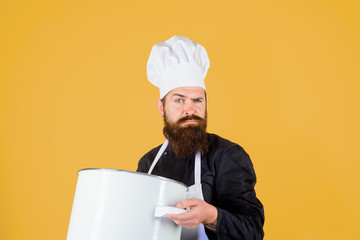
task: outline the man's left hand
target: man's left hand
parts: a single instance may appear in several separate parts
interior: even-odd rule
[[[186,199],[179,203],[176,207],[184,209],[189,208],[190,210],[184,213],[180,214],[168,214],[167,217],[173,220],[177,225],[181,225],[187,228],[196,228],[200,223],[207,224],[211,224],[216,223],[217,219],[218,211],[217,213],[217,208],[211,205],[200,199],[194,198],[190,199]]]

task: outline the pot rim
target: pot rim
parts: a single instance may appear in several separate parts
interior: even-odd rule
[[[188,191],[188,186],[185,184],[179,181],[164,177],[156,175],[144,173],[142,172],[135,172],[124,170],[117,169],[105,168],[86,168],[78,170],[77,174],[80,175],[78,174],[82,171],[90,171],[95,170],[108,171],[121,172],[125,172],[133,174],[138,174],[147,176],[152,177],[159,179],[176,183],[184,186]]]

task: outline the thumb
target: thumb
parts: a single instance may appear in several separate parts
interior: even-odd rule
[[[177,204],[176,207],[181,208],[186,208],[198,205],[199,203],[199,199],[198,199],[192,198],[194,199],[186,199]]]
[[[183,206],[183,202],[181,202],[177,204],[176,207],[179,208],[185,208]]]

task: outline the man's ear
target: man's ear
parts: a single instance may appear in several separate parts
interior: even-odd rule
[[[159,113],[163,118],[164,116],[164,108],[162,107],[164,107],[162,102],[161,99],[157,99],[157,105]]]

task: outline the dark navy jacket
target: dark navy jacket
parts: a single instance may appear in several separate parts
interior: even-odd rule
[[[201,167],[201,178],[204,200],[218,209],[218,215],[217,228],[216,233],[206,228],[206,230],[209,240],[222,240],[239,239],[254,240],[263,239],[264,235],[263,229],[264,219],[264,212],[262,204],[257,198],[254,188],[256,183],[256,177],[252,163],[247,153],[237,144],[233,143],[214,134],[208,134],[209,142],[209,151],[202,156]],[[154,168],[152,174],[165,177],[176,180],[190,186],[194,184],[194,158],[187,158],[177,159],[174,153],[169,145]],[[139,162],[137,171],[142,172],[148,172],[149,168],[161,146],[159,146],[150,151],[141,158]]]

